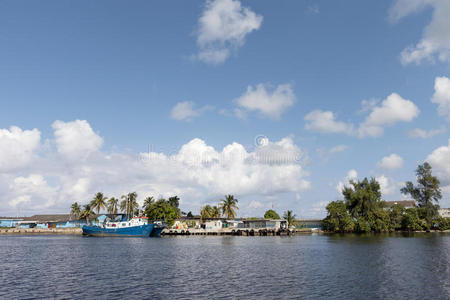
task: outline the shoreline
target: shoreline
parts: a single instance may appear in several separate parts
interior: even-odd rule
[[[327,232],[322,230],[302,229],[298,229],[290,231],[252,230],[242,230],[238,232],[237,231],[225,230],[209,231],[196,229],[184,231],[185,230],[168,229],[164,229],[161,235],[166,237],[177,236],[286,236],[308,234],[343,234],[341,235],[350,234],[356,234],[354,233],[341,233]],[[40,229],[34,228],[30,229],[10,228],[0,228],[0,236],[3,235],[77,235],[82,236],[82,228],[56,228]],[[388,233],[403,233],[401,234],[410,233],[450,233],[450,230],[437,231],[405,231],[385,232]]]

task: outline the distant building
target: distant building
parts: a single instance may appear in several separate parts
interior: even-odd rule
[[[0,227],[13,228],[17,226],[18,222],[22,221],[24,219],[20,218],[4,217],[0,217]]]
[[[450,208],[440,208],[438,211],[438,212],[441,217],[450,218]]]
[[[80,220],[75,218],[69,214],[55,214],[51,215],[34,215],[30,217],[24,217],[21,221],[16,224],[22,228],[73,228],[80,227],[85,224],[86,224],[86,220]]]
[[[385,201],[386,207],[386,208],[390,208],[394,205],[399,205],[405,208],[406,209],[410,208],[414,208],[416,205],[415,201],[413,200],[403,200],[399,201]]]
[[[280,219],[276,220],[268,219],[253,219],[251,220],[243,220],[242,223],[238,224],[238,228],[263,229],[287,229],[287,221],[285,220]]]

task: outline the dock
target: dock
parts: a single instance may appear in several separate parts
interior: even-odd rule
[[[259,228],[255,229],[245,228],[240,229],[238,228],[232,228],[234,229],[227,228],[211,230],[199,229],[193,229],[195,228],[185,230],[181,229],[167,229],[167,228],[163,230],[161,235],[166,236],[178,236],[201,235],[208,235],[223,236],[227,235],[232,236],[288,236],[298,234],[306,234],[315,232],[319,232],[308,228],[309,229],[269,229]]]

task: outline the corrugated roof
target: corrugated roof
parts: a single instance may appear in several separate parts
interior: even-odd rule
[[[390,207],[396,204],[400,205],[404,207],[411,207],[415,206],[415,201],[413,200],[402,200],[400,201],[385,201],[387,207]]]

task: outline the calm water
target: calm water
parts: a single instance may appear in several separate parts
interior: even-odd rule
[[[0,299],[53,298],[72,298],[111,299],[137,296],[141,298],[166,299],[232,298],[239,299],[280,299],[293,298],[320,299],[324,298],[341,299],[432,299],[450,299],[450,234],[418,234],[408,237],[400,235],[363,236],[315,235],[288,237],[177,237],[153,239],[131,238],[101,238],[70,236],[0,236]]]

